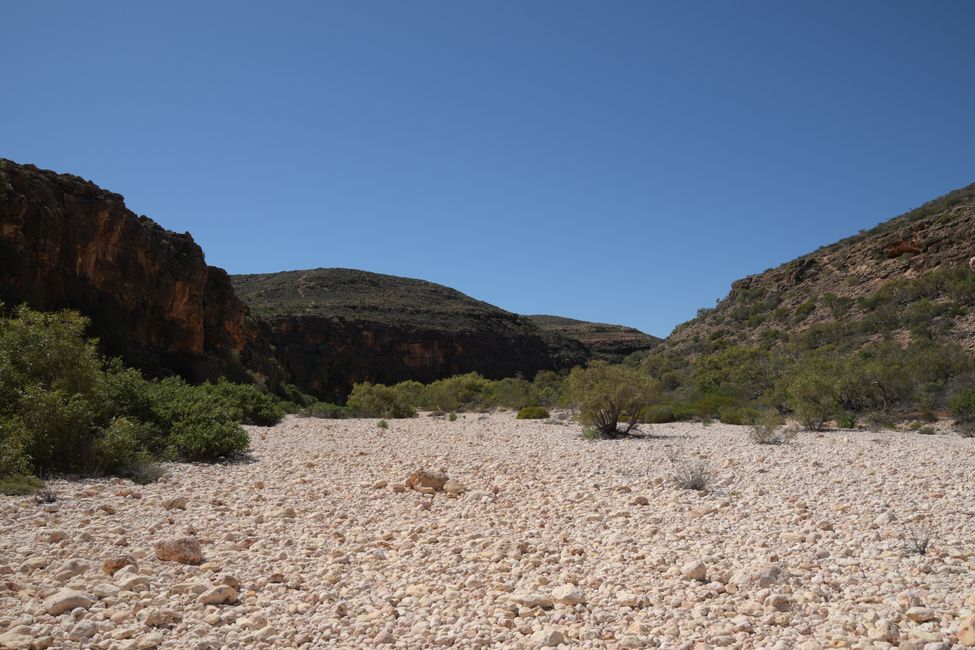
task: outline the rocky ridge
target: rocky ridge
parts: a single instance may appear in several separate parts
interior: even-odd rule
[[[645,333],[635,328],[619,325],[584,321],[563,317],[547,315],[531,315],[527,317],[545,332],[564,338],[580,342],[588,349],[590,357],[617,364],[630,354],[651,350],[661,343],[662,339]]]
[[[891,313],[872,314],[865,300],[885,287],[908,283],[934,272],[967,271],[975,252],[975,183],[947,194],[901,216],[769,270],[734,282],[729,294],[712,309],[702,309],[699,316],[677,327],[667,340],[667,348],[692,354],[706,349],[712,343],[768,344],[787,339],[789,334],[846,323],[860,323],[867,315],[880,319],[880,328],[895,338],[909,339],[909,328],[897,320],[912,304],[902,297],[882,306]],[[937,335],[975,350],[975,312],[968,307],[972,296],[950,297],[950,287],[933,287],[928,301],[936,305],[926,323],[944,325]],[[961,302],[961,309],[937,309],[957,302]]]

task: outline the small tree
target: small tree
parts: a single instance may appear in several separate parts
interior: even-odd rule
[[[793,380],[788,389],[789,402],[795,414],[807,429],[818,431],[823,429],[826,423],[837,411],[837,401],[835,397],[833,382],[828,378],[818,375],[811,371],[801,373]]]
[[[640,411],[654,400],[658,393],[657,382],[639,371],[625,366],[608,364],[601,361],[594,361],[586,368],[575,367],[567,378],[570,398],[579,410],[579,418],[584,427],[592,428],[600,437],[616,437],[628,435],[638,423]],[[620,428],[620,420],[626,420],[626,425]]]

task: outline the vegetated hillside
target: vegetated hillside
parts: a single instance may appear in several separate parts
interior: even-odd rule
[[[620,362],[628,355],[653,349],[662,341],[658,338],[628,326],[583,321],[564,317],[546,315],[531,315],[527,317],[544,331],[566,338],[578,341],[588,348],[592,357],[612,362]]]
[[[665,344],[668,349],[681,353],[706,353],[734,344],[753,344],[770,349],[790,340],[803,350],[831,344],[841,349],[856,349],[887,338],[902,344],[917,337],[955,342],[969,349],[975,349],[975,275],[968,262],[975,254],[975,183],[945,195],[894,219],[770,270],[734,282],[730,293],[713,309],[701,309],[697,317],[677,327]]]
[[[348,269],[317,269],[231,277],[237,292],[263,321],[278,357],[298,385],[322,399],[343,402],[354,382],[393,383],[409,379],[426,382],[473,370],[491,379],[521,374],[530,377],[540,370],[562,370],[585,362],[589,356],[587,348],[579,342],[544,332],[528,319],[474,299],[455,290],[429,282]]]
[[[222,269],[206,265],[202,251],[189,234],[170,233],[145,216],[137,216],[125,207],[123,196],[105,190],[81,178],[0,159],[0,297],[9,307],[24,303],[37,310],[75,309],[91,319],[90,334],[99,338],[105,352],[153,374],[178,373],[194,381],[224,375],[243,380],[257,373],[273,383],[279,378],[268,345],[248,315],[246,305],[236,298],[228,276]]]

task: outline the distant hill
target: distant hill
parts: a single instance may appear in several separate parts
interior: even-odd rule
[[[649,350],[661,343],[662,339],[645,333],[635,328],[619,325],[589,322],[563,317],[547,315],[531,315],[527,317],[544,331],[566,338],[579,341],[590,350],[592,357],[617,363],[630,354]]]
[[[231,276],[238,296],[245,300],[257,316],[270,319],[283,316],[322,316],[397,326],[405,329],[440,329],[450,332],[475,332],[495,327],[510,335],[536,333],[531,324],[519,316],[441,285],[421,280],[343,268],[319,268],[310,270]]]
[[[341,268],[319,269],[231,277],[237,292],[263,324],[279,358],[298,385],[324,399],[343,401],[354,382],[393,383],[409,379],[426,382],[460,373],[477,372],[491,379],[521,374],[529,378],[542,370],[564,370],[586,362],[592,353],[582,343],[544,331],[531,320],[470,297],[458,291],[426,281]]]
[[[903,342],[916,335],[955,342],[975,350],[975,275],[969,265],[975,253],[975,183],[936,199],[891,220],[769,270],[734,282],[729,294],[712,309],[702,309],[697,317],[677,327],[666,342],[667,349],[686,354],[708,352],[734,343],[776,347],[788,341],[807,349],[829,345],[852,350],[885,338]]]

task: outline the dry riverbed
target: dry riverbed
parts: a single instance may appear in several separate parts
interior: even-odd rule
[[[975,643],[975,439],[899,432],[804,433],[790,446],[762,447],[748,442],[746,427],[688,424],[654,425],[646,439],[588,443],[575,425],[515,420],[511,413],[461,415],[455,422],[427,417],[390,421],[386,431],[371,420],[288,419],[274,429],[252,428],[252,459],[226,465],[167,465],[168,475],[155,485],[139,486],[120,480],[52,481],[57,502],[39,505],[30,497],[0,497],[0,646],[63,648],[457,647],[464,648],[706,648],[720,646],[748,648],[900,647],[933,650]],[[707,462],[715,478],[708,493],[680,489],[672,483],[670,458]],[[444,471],[455,483],[431,496],[400,486],[415,470]],[[931,544],[923,556],[905,550],[905,538],[930,528]]]

